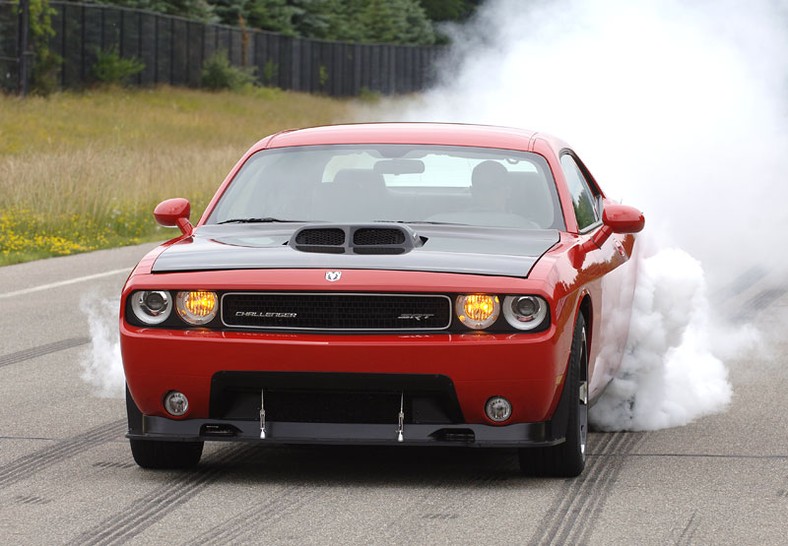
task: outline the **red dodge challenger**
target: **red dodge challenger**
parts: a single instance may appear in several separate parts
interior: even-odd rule
[[[644,218],[639,210],[609,201],[573,149],[550,135],[509,128],[453,124],[387,123],[320,127],[276,133],[257,142],[234,167],[195,226],[190,223],[190,202],[180,198],[164,201],[153,212],[160,225],[178,227],[182,233],[145,256],[130,275],[121,295],[120,336],[127,387],[128,434],[134,459],[142,468],[186,468],[199,462],[205,440],[257,442],[496,447],[517,448],[522,471],[530,475],[577,476],[584,469],[589,404],[599,395],[619,367],[628,331],[636,268],[632,255]]]

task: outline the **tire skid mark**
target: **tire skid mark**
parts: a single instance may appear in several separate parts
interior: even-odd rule
[[[599,462],[597,457],[587,459],[586,467],[581,477],[565,480],[560,495],[556,498],[548,509],[536,532],[528,543],[533,544],[550,544],[558,533],[567,515],[572,511],[573,505],[579,502],[578,490],[581,486],[581,482],[585,481],[590,474],[595,473]],[[604,453],[608,448],[615,449],[622,436],[613,434],[603,436],[599,445],[595,446],[597,451]]]
[[[546,512],[546,516],[540,524],[541,535],[534,535],[529,543],[534,544],[543,543],[552,537],[561,524],[565,516],[570,510],[573,503],[577,502],[577,496],[575,492],[581,481],[585,480],[590,473],[594,472],[599,461],[597,457],[587,458],[586,468],[582,476],[578,478],[565,480],[560,494],[553,502]],[[614,434],[604,434],[595,448],[596,453],[606,453],[612,444],[614,450],[620,437]]]
[[[470,474],[460,483],[450,477],[446,477],[413,487],[412,495],[418,495],[418,499],[412,499],[404,510],[398,514],[393,523],[385,526],[387,528],[395,527],[396,531],[393,535],[385,534],[385,542],[399,544],[418,543],[419,539],[414,533],[425,530],[425,526],[444,525],[468,513],[468,501],[482,489],[497,489],[508,479],[505,461],[486,466],[481,472]],[[444,492],[444,498],[436,497],[436,491]],[[420,539],[428,542],[429,534]],[[370,542],[374,542],[381,537],[370,538]],[[443,498],[445,502],[435,503]],[[415,527],[407,525],[414,522]]]
[[[783,296],[788,290],[788,288],[782,287],[764,289],[759,292],[746,301],[743,305],[743,313],[738,314],[740,320],[742,316],[746,319],[754,318],[768,308]]]
[[[599,516],[625,462],[626,457],[644,438],[644,434],[632,433],[605,434],[596,450],[596,455],[611,455],[612,457],[590,457],[582,477],[568,480],[561,494],[547,511],[545,518],[539,526],[538,530],[528,543],[533,544],[587,544],[594,525]]]
[[[302,486],[290,486],[281,491],[277,495],[268,497],[265,501],[230,518],[210,531],[196,537],[191,538],[183,545],[199,544],[204,546],[232,544],[251,543],[265,539],[265,535],[260,532],[269,530],[275,522],[273,519],[295,512],[311,502],[317,495],[315,491],[309,492]]]
[[[97,468],[106,469],[131,469],[137,466],[134,462],[101,461],[93,464],[92,466]]]
[[[32,475],[46,469],[67,459],[73,458],[99,445],[120,437],[125,433],[126,418],[123,418],[91,429],[77,436],[57,442],[53,445],[32,452],[0,467],[0,489],[27,479]]]
[[[52,499],[34,495],[18,495],[13,498],[16,504],[29,505],[43,505],[51,503]]]
[[[181,471],[173,478],[143,497],[135,501],[121,512],[104,520],[89,530],[83,532],[70,543],[77,545],[101,545],[124,544],[173,511],[177,510],[228,471],[226,465],[246,458],[252,449],[248,446],[240,447],[233,446],[225,448],[223,452],[202,467],[192,470]]]
[[[78,337],[76,338],[70,338],[63,340],[0,356],[0,368],[49,354],[85,345],[91,341],[89,337]]]
[[[698,529],[699,525],[698,512],[695,510],[683,530],[676,543],[677,546],[689,545],[693,543],[693,539],[695,534]]]
[[[767,277],[768,271],[760,266],[753,266],[742,273],[725,286],[718,290],[718,299],[729,299],[743,293],[760,281]]]
[[[592,500],[581,518],[573,527],[574,534],[570,535],[570,540],[577,544],[588,544],[595,524],[599,519],[605,504],[612,492],[613,488],[626,461],[626,457],[616,457],[612,458],[602,458],[605,471],[604,481],[600,479],[595,487],[585,493]],[[627,439],[623,446],[623,451],[620,455],[626,455],[636,448],[643,441],[644,435],[640,434],[626,433]]]
[[[612,459],[606,458],[599,459],[594,471],[589,475],[589,479],[581,484],[578,493],[581,499],[580,506],[576,518],[567,518],[559,528],[557,544],[573,541],[576,544],[586,544],[595,524],[594,514],[599,514],[607,500],[617,479],[625,459],[619,456]],[[621,434],[624,438],[617,446],[618,454],[624,455],[632,450],[639,442],[639,438],[631,434]]]

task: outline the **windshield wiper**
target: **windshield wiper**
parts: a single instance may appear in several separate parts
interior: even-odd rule
[[[407,224],[418,224],[441,225],[469,225],[467,224],[452,222],[431,221],[419,220],[409,221],[395,220],[374,220],[374,222],[388,223]]]
[[[303,223],[308,222],[303,220],[295,220],[281,219],[273,217],[250,217],[246,218],[236,218],[223,221],[219,222],[216,224],[239,223]]]

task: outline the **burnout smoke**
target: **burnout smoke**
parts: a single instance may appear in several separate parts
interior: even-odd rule
[[[88,322],[91,341],[90,347],[83,357],[82,365],[83,369],[82,379],[95,389],[95,394],[101,397],[120,398],[124,396],[125,381],[122,364],[119,340],[118,325],[118,316],[119,302],[117,298],[105,298],[92,294],[86,294],[82,299],[80,307]]]
[[[493,0],[482,5],[474,21],[452,30],[455,44],[445,59],[435,88],[394,116],[405,120],[473,122],[526,127],[559,135],[574,145],[609,196],[644,210],[648,224],[640,241],[652,249],[641,253],[630,337],[623,369],[591,413],[592,422],[605,429],[643,430],[683,425],[700,416],[724,410],[731,399],[731,389],[717,344],[725,327],[710,319],[721,314],[710,310],[708,293],[723,293],[752,266],[780,280],[788,267],[777,234],[786,221],[788,150],[788,1],[755,0],[744,5],[730,0],[699,2],[631,2],[624,0],[565,0],[541,1]],[[725,355],[735,354],[758,340],[753,330],[738,324],[740,334],[725,344]]]
[[[641,261],[638,282],[636,286],[628,345],[620,373],[611,383],[604,394],[592,409],[592,422],[602,430],[650,430],[686,424],[697,416],[718,411],[730,402],[732,391],[727,379],[727,371],[721,360],[709,351],[709,310],[705,290],[705,278],[699,262],[680,249],[667,249]]]

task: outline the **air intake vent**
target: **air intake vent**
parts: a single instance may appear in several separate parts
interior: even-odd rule
[[[330,246],[342,246],[345,242],[345,233],[342,229],[334,228],[325,229],[319,228],[301,230],[297,235],[295,239],[297,245],[321,246],[325,245]]]
[[[403,254],[422,244],[425,239],[418,237],[410,227],[400,224],[388,224],[383,223],[374,225],[328,225],[324,224],[304,226],[295,232],[288,245],[300,251],[307,252],[342,254]]]
[[[384,229],[360,228],[355,231],[353,238],[353,242],[354,246],[389,245],[401,245],[405,243],[405,233],[399,229]]]

